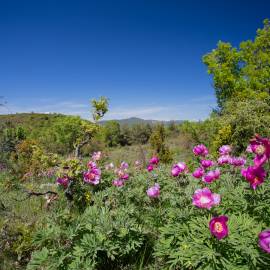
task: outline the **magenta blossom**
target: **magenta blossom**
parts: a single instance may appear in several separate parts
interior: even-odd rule
[[[232,157],[229,159],[229,163],[234,166],[236,167],[240,167],[245,165],[246,161],[246,159],[242,157]]]
[[[118,171],[117,169],[117,174],[120,179],[124,180],[128,180],[129,179],[129,175],[126,171],[125,169],[119,169]]]
[[[210,222],[209,223],[209,227],[211,234],[215,236],[218,240],[222,239],[228,235],[228,227],[227,225],[228,217],[223,215],[224,216],[220,216],[212,218]]]
[[[99,161],[101,158],[101,151],[97,151],[99,152],[94,152],[92,155],[92,159],[95,161]]]
[[[172,166],[171,172],[172,176],[176,177],[181,173],[187,171],[187,167],[185,163],[183,162],[178,162],[177,164],[173,165],[173,168]]]
[[[219,165],[228,164],[230,161],[231,157],[227,155],[223,155],[219,157],[217,162],[218,162]]]
[[[149,161],[149,164],[156,165],[159,163],[159,158],[157,156],[153,156]]]
[[[206,168],[210,167],[214,165],[214,162],[211,160],[201,160],[201,163],[202,167]]]
[[[252,150],[256,155],[254,162],[255,167],[259,167],[265,164],[270,157],[270,141],[268,138],[264,138],[258,135],[254,135],[256,136],[252,139],[251,138],[250,145]]]
[[[217,170],[210,171],[206,174],[204,176],[202,180],[203,180],[203,182],[207,183],[211,183],[215,180],[217,180],[220,176],[220,171],[219,169],[215,169]]]
[[[89,171],[83,173],[84,180],[87,184],[88,183],[95,185],[99,184],[101,176],[101,172],[100,169],[96,168],[95,168],[88,170]]]
[[[120,168],[120,169],[124,169],[122,170],[128,169],[129,166],[128,163],[123,161],[122,163],[121,161]]]
[[[205,208],[210,209],[214,206],[218,205],[220,202],[220,195],[218,194],[212,193],[210,189],[206,188],[202,188],[204,189],[197,189],[194,194],[193,197],[193,205],[194,205],[200,208]]]
[[[266,176],[266,172],[263,167],[255,167],[249,166],[248,168],[244,169],[241,170],[241,173],[244,178],[249,182],[251,187],[255,190],[257,187],[263,183]]]
[[[149,172],[150,172],[154,170],[154,166],[150,164],[147,166],[148,173]]]
[[[69,181],[68,177],[64,176],[66,177],[59,178],[55,181],[58,183],[56,184],[61,185],[65,188],[67,188],[69,183]]]
[[[259,245],[261,249],[268,253],[270,253],[270,231],[269,229],[267,230],[262,231],[259,235]]]
[[[87,165],[89,169],[93,169],[98,167],[97,166],[95,162],[90,160]]]
[[[202,145],[198,145],[193,148],[193,153],[197,156],[202,156],[204,157],[208,155],[208,150],[205,145],[201,144]]]
[[[201,178],[204,174],[204,169],[202,168],[198,168],[192,173],[193,177],[197,178]]]
[[[111,183],[115,186],[120,187],[124,185],[124,181],[120,179],[117,179],[115,180]]]
[[[228,155],[229,155],[232,149],[231,150],[231,146],[227,145],[224,145],[219,148],[219,153],[221,156]]]
[[[155,185],[151,187],[147,190],[147,195],[152,198],[156,198],[160,196],[160,188],[159,184],[155,183]]]

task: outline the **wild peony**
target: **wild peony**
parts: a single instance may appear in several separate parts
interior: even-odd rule
[[[214,162],[211,160],[201,160],[201,162],[200,162],[202,166],[202,167],[206,168],[210,167],[214,165]]]
[[[203,178],[202,177],[203,182],[207,183],[211,183],[215,180],[219,179],[220,175],[220,170],[218,169],[214,169],[216,170],[210,171],[206,174],[205,174]]]
[[[198,168],[192,173],[193,177],[197,178],[201,178],[204,174],[204,169],[202,168]]]
[[[92,160],[97,161],[99,161],[101,158],[101,151],[97,151],[99,152],[94,152],[92,155]]]
[[[270,230],[266,230],[262,231],[259,235],[259,245],[261,249],[268,253],[270,253]]]
[[[232,149],[231,150],[231,146],[227,145],[224,145],[219,148],[219,153],[221,156],[228,155],[229,155]]]
[[[92,169],[97,168],[97,165],[94,161],[90,160],[87,165],[89,169]]]
[[[160,196],[160,188],[159,184],[155,183],[155,185],[151,187],[147,190],[147,195],[152,198],[156,198]]]
[[[208,155],[208,150],[205,145],[201,144],[202,145],[198,145],[193,148],[193,153],[197,156],[202,156],[204,157]]]
[[[209,227],[211,234],[215,236],[218,240],[222,239],[228,235],[228,227],[227,225],[228,217],[223,215],[224,216],[220,216],[212,218],[210,222],[209,223]]]
[[[128,180],[129,179],[129,175],[126,171],[125,169],[119,169],[118,171],[117,169],[117,174],[120,179],[124,180]]]
[[[249,166],[250,167],[241,170],[241,173],[244,178],[249,182],[251,187],[255,190],[257,187],[263,183],[266,176],[266,172],[263,167],[259,167]]]
[[[57,184],[63,186],[65,188],[67,188],[69,183],[69,181],[68,177],[64,176],[66,177],[59,178],[56,180]]]
[[[194,194],[193,197],[193,205],[194,205],[200,208],[205,208],[210,209],[214,206],[218,205],[220,202],[220,195],[218,194],[212,193],[210,189],[206,188],[202,188],[204,189],[197,189]]]
[[[111,183],[115,186],[120,187],[124,185],[124,181],[120,179],[117,179],[115,180]]]
[[[264,138],[256,134],[254,138],[250,140],[250,146],[252,150],[252,152],[256,154],[254,161],[254,163],[255,167],[259,167],[265,164],[270,157],[270,141],[268,138]]]
[[[219,157],[217,161],[219,165],[228,164],[230,161],[231,157],[228,155],[223,155]]]
[[[149,164],[156,165],[159,163],[159,158],[157,156],[153,156],[149,161]]]
[[[95,185],[99,184],[101,176],[101,172],[99,168],[95,167],[97,168],[93,168],[89,170],[88,171],[83,173],[84,182]]]
[[[245,165],[246,161],[246,159],[242,157],[232,157],[229,159],[229,163],[234,166],[236,167],[240,167]]]
[[[129,166],[128,163],[123,161],[122,163],[121,161],[120,168],[120,169],[124,169],[122,170],[128,169]]]
[[[150,164],[147,166],[147,171],[150,172],[154,170],[154,166]]]
[[[183,172],[186,172],[187,171],[187,167],[185,163],[183,162],[178,162],[177,164],[173,165],[172,170],[171,168],[171,172],[172,176],[176,177]]]

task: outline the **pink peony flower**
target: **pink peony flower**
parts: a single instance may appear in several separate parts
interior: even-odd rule
[[[67,188],[69,183],[69,181],[68,177],[61,177],[63,178],[58,178],[56,181],[58,185],[61,185],[65,188]]]
[[[150,163],[147,167],[148,172],[150,172],[154,170],[153,164],[152,166]]]
[[[234,166],[236,167],[240,167],[245,165],[246,161],[246,159],[242,157],[232,157],[229,159],[229,163]]]
[[[94,152],[92,155],[92,160],[97,161],[99,161],[101,158],[101,151],[97,151],[99,152]]]
[[[205,175],[204,176],[202,180],[203,180],[203,182],[207,183],[211,183],[215,180],[217,180],[220,176],[220,171],[219,169],[215,169],[217,170],[210,171]]]
[[[96,163],[90,160],[87,165],[89,169],[93,169],[97,167]]]
[[[204,169],[202,168],[198,168],[192,173],[193,177],[197,178],[201,178],[204,174]]]
[[[228,155],[229,155],[232,149],[231,150],[231,146],[228,145],[224,145],[219,148],[219,152],[221,156]]]
[[[120,179],[117,179],[115,180],[111,183],[115,186],[120,187],[124,185],[124,181]]]
[[[128,180],[129,178],[129,174],[127,173],[125,169],[119,169],[117,172],[118,177],[123,180]]]
[[[159,158],[157,156],[153,156],[149,161],[149,164],[156,165],[159,163]]]
[[[264,138],[256,134],[254,138],[250,140],[250,146],[252,150],[252,152],[256,154],[256,156],[254,160],[254,163],[255,167],[259,167],[265,164],[270,157],[270,141],[268,138]]]
[[[231,157],[227,155],[223,155],[218,158],[218,163],[219,165],[228,164],[230,161]]]
[[[206,168],[210,167],[214,165],[214,162],[211,160],[201,160],[201,163],[202,167]]]
[[[147,194],[149,197],[156,198],[160,196],[160,188],[159,184],[155,183],[155,185],[151,187],[147,190]]]
[[[227,224],[228,218],[227,216],[220,216],[212,218],[210,222],[209,223],[209,227],[211,234],[215,236],[218,240],[222,239],[228,235],[228,228]]]
[[[101,176],[101,172],[100,169],[96,168],[95,168],[88,170],[89,171],[83,173],[84,180],[87,184],[88,183],[95,185],[99,184]]]
[[[262,168],[264,167],[255,167],[249,166],[248,168],[244,169],[241,170],[241,173],[244,178],[249,182],[251,187],[255,190],[257,187],[263,183],[266,176],[266,171]]]
[[[128,163],[127,163],[123,161],[122,163],[121,161],[120,168],[121,169],[128,169],[129,166]]]
[[[218,205],[220,202],[220,195],[218,194],[212,193],[210,189],[206,188],[202,188],[204,189],[197,189],[194,194],[193,197],[193,205],[194,205],[200,208],[205,208],[210,209],[214,206]]]
[[[187,167],[185,163],[183,162],[178,162],[177,164],[173,165],[172,170],[171,168],[171,172],[172,176],[176,177],[181,173],[185,171],[187,171]]]
[[[268,253],[270,253],[270,230],[268,229],[269,230],[262,231],[259,235],[259,245],[261,249]]]
[[[202,145],[198,145],[193,148],[193,153],[197,156],[202,156],[204,157],[208,155],[208,150],[205,145],[201,144]]]

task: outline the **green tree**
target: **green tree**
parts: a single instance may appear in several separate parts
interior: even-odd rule
[[[106,144],[110,147],[114,147],[118,145],[119,145],[121,136],[120,124],[118,122],[111,120],[113,121],[107,121],[104,127],[104,137]]]
[[[214,88],[215,88],[218,106],[221,111],[224,107],[226,102],[231,99],[242,100],[250,98],[257,98],[262,100],[269,99],[270,91],[270,24],[268,20],[265,20],[263,29],[258,29],[257,34],[254,41],[249,40],[241,43],[239,49],[235,48],[229,43],[219,42],[217,48],[203,57],[203,61],[208,68],[208,73],[212,75]]]

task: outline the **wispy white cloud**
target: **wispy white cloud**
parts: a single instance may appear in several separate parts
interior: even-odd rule
[[[183,101],[176,104],[175,103],[164,106],[159,106],[155,104],[127,106],[116,106],[112,104],[109,109],[109,110],[104,119],[122,119],[132,117],[139,117],[144,119],[165,120],[175,120],[179,119],[184,120],[202,120],[208,117],[210,112],[216,105],[214,98],[211,96],[206,96],[204,97],[200,97],[193,99]],[[63,101],[57,102],[51,100],[47,102],[33,102],[33,105],[29,105],[26,107],[19,104],[9,104],[10,112],[4,107],[0,107],[0,114],[19,112],[55,113],[58,113],[70,115],[77,115],[87,119],[91,119],[91,111],[90,104],[74,101]]]

